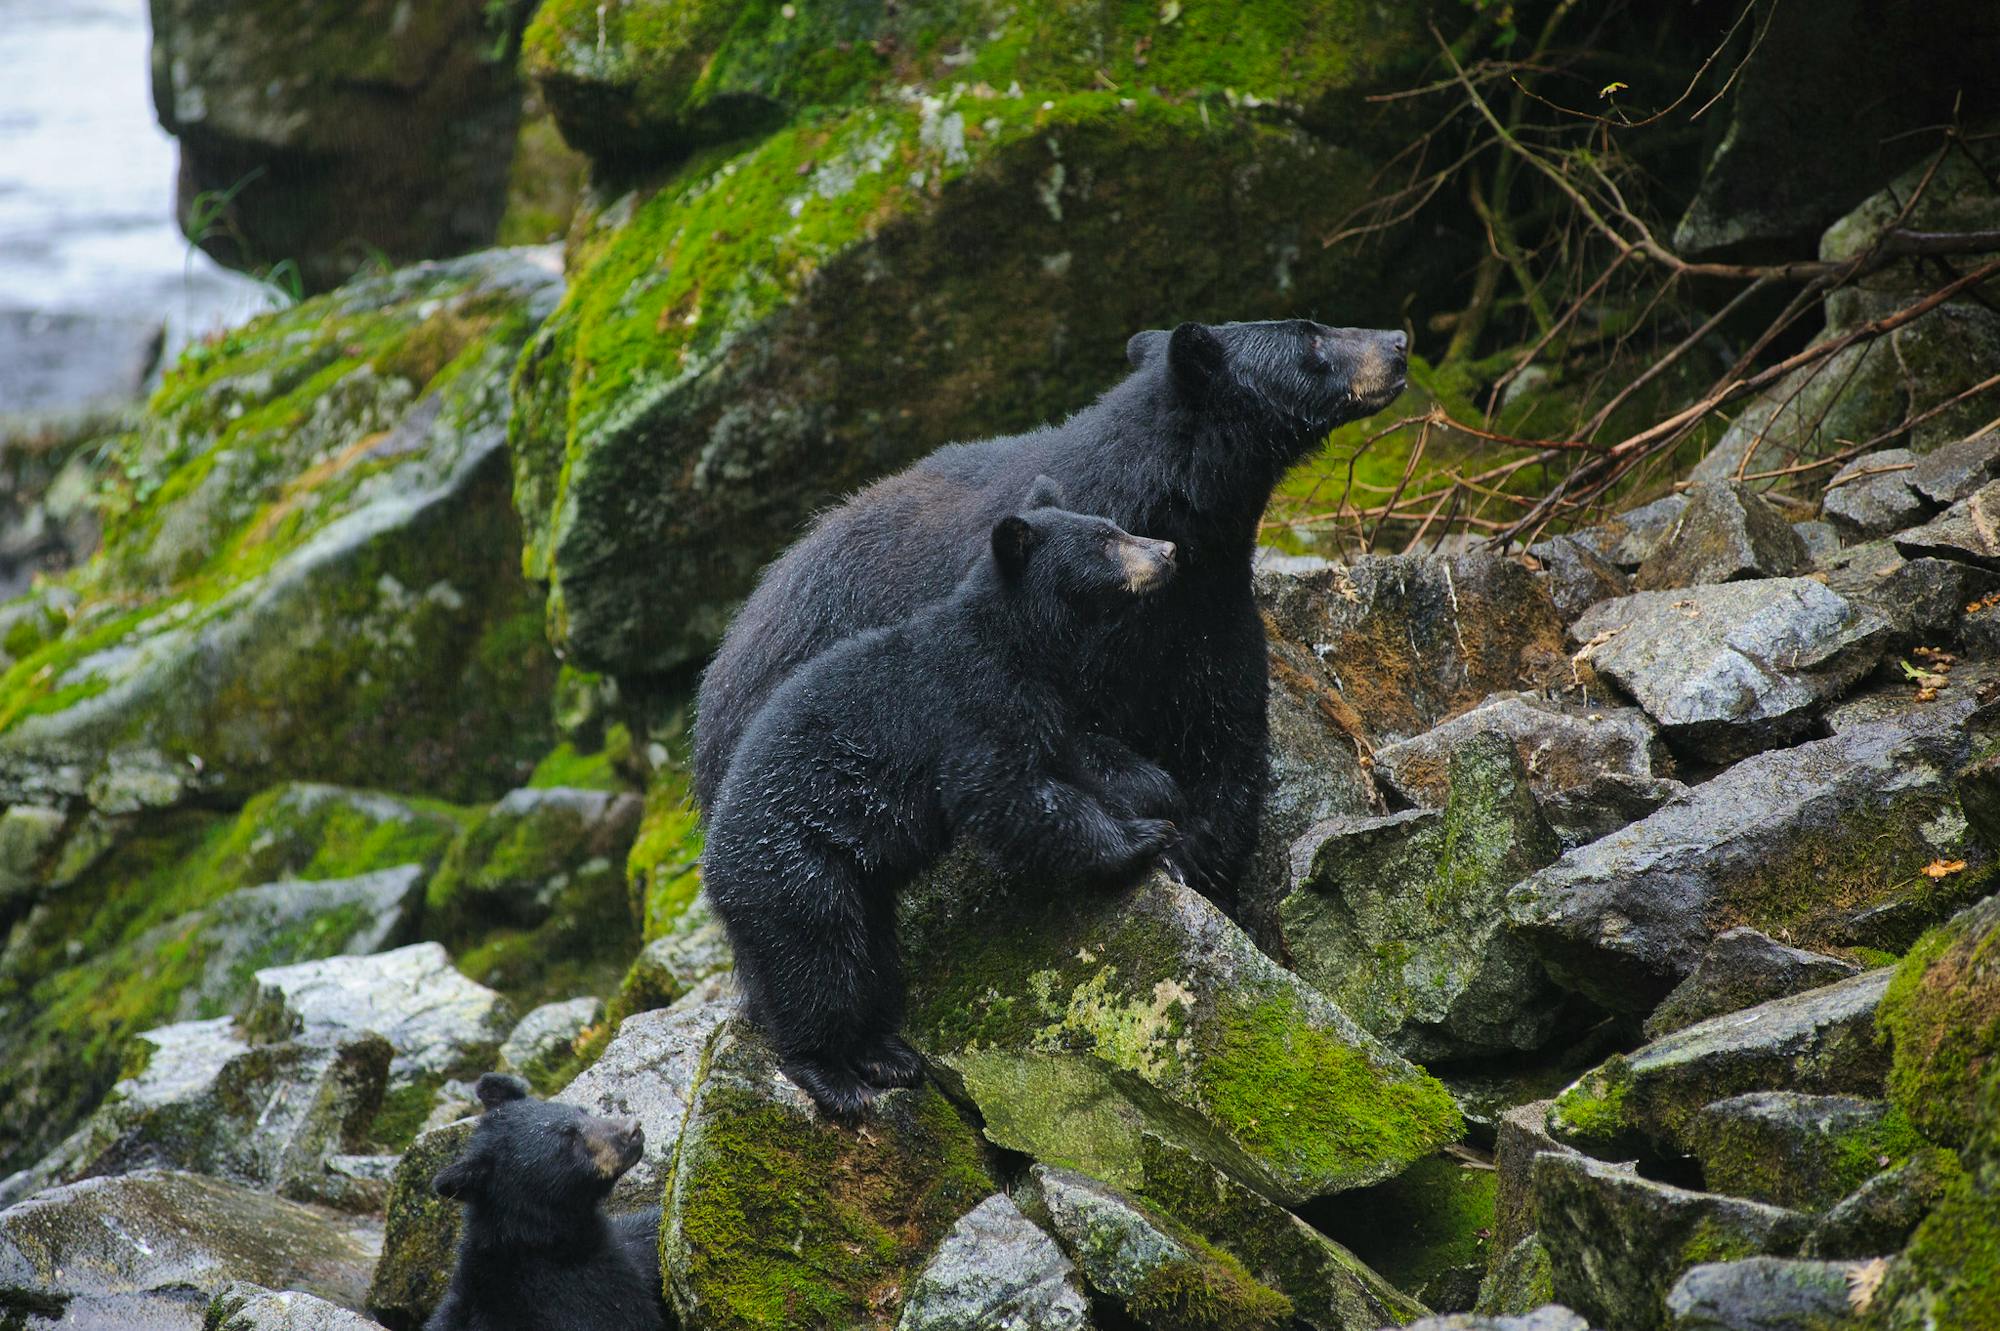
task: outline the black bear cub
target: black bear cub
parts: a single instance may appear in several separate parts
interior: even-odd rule
[[[1106,519],[1064,511],[1055,484],[1038,477],[1023,509],[991,527],[989,549],[950,595],[895,626],[861,633],[827,650],[786,680],[750,725],[711,810],[703,866],[705,889],[730,933],[750,1013],[774,1041],[785,1073],[832,1119],[852,1124],[877,1090],[920,1083],[924,1064],[900,1036],[904,999],[893,921],[898,890],[963,835],[1004,872],[1108,883],[1134,878],[1169,849],[1182,794],[1167,773],[1110,739],[1089,734],[1076,669],[1078,658],[1115,628],[1127,607],[1169,583],[1176,569],[1173,544],[1130,535]]]
[[[464,1152],[432,1180],[436,1195],[463,1204],[464,1221],[450,1289],[426,1325],[428,1331],[656,1331],[664,1324],[658,1250],[659,1208],[611,1217],[600,1209],[612,1186],[641,1156],[645,1136],[636,1121],[599,1118],[577,1107],[533,1099],[521,1080],[490,1072],[479,1079],[475,1091],[485,1110]]]

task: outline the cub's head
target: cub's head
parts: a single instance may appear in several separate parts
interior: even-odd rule
[[[636,1120],[600,1118],[576,1107],[532,1098],[524,1081],[497,1073],[481,1075],[475,1089],[484,1111],[461,1157],[435,1175],[432,1188],[440,1198],[484,1204],[514,1214],[563,1212],[592,1208],[610,1192],[614,1182],[642,1157],[644,1134]]]
[[[1170,583],[1176,571],[1174,543],[1131,535],[1106,518],[1067,511],[1061,491],[1050,477],[1038,476],[1021,511],[999,520],[990,536],[994,561],[1004,583],[1030,593],[1041,603],[1081,608],[1149,594]]]
[[[1233,434],[1270,445],[1287,465],[1334,427],[1381,410],[1404,390],[1407,368],[1407,337],[1399,330],[1332,328],[1305,319],[1211,325],[1185,322],[1172,330],[1146,330],[1128,340],[1127,356],[1136,369],[1158,374],[1181,407],[1218,420]]]

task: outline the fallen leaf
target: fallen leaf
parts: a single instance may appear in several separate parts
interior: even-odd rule
[[[1921,871],[1924,875],[1934,880],[1939,880],[1965,870],[1968,864],[1963,860],[1946,861],[1938,859],[1925,866]]]

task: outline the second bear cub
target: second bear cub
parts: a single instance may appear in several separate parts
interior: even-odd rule
[[[1130,535],[1106,519],[1064,511],[1054,483],[1039,477],[1023,512],[1003,518],[991,530],[990,550],[950,596],[893,627],[861,633],[817,656],[782,685],[750,725],[711,811],[703,865],[705,889],[728,930],[751,1014],[776,1044],[783,1069],[833,1119],[851,1123],[878,1090],[920,1082],[923,1062],[900,1037],[904,997],[894,928],[897,891],[963,835],[1006,872],[1114,882],[1139,875],[1170,845],[1181,793],[1167,773],[1112,741],[1088,735],[1077,701],[1076,662],[1091,639],[1115,631],[1123,606],[1164,586],[1176,572],[1172,544]]]

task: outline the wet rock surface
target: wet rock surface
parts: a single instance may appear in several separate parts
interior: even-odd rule
[[[1079,1331],[1092,1325],[1087,1303],[1073,1264],[1047,1232],[1029,1220],[1007,1196],[995,1193],[959,1219],[911,1287],[897,1325],[898,1331],[982,1331],[999,1326],[1014,1331]]]
[[[1667,1303],[1674,1331],[1801,1331],[1847,1324],[1853,1311],[1849,1299],[1850,1270],[1849,1264],[1765,1257],[1706,1264],[1691,1269],[1669,1292]]]
[[[1633,576],[1633,589],[1643,592],[1746,579],[1781,577],[1801,571],[1808,561],[1804,543],[1779,512],[1753,492],[1731,483],[1692,485],[1686,493],[1686,503]]]
[[[247,1282],[235,1282],[226,1288],[211,1301],[202,1324],[203,1331],[370,1331],[380,1324],[329,1301],[300,1291],[272,1291]]]
[[[1895,539],[1896,547],[1908,557],[1927,556],[1972,563],[1991,569],[2000,569],[2000,480],[1987,484],[1954,504],[1931,522],[1899,534]]]
[[[1860,966],[1840,958],[1787,946],[1754,929],[1740,926],[1717,935],[1694,968],[1646,1019],[1646,1034],[1655,1039],[1708,1018],[1749,1008],[1770,1000],[1816,988],[1859,974]]]
[[[1887,449],[1863,455],[1836,472],[1829,482],[1821,510],[1848,542],[1893,534],[1920,521],[1928,513],[1927,497],[1912,484],[1916,455],[1905,449]]]

